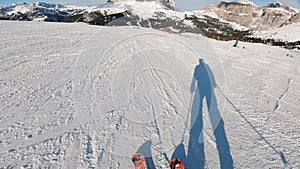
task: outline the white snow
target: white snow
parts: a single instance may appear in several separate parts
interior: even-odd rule
[[[145,1],[141,2],[135,1],[126,1],[122,2],[119,2],[112,5],[109,7],[113,7],[126,10],[131,12],[133,14],[138,15],[144,19],[154,18],[152,17],[156,15],[156,13],[163,12],[166,16],[171,18],[174,19],[180,20],[184,19],[185,15],[185,14],[189,14],[192,12],[183,12],[172,10],[168,8],[165,6],[161,5],[154,1],[148,1],[150,2]]]
[[[86,8],[86,11],[91,12],[95,11],[99,11],[103,13],[107,13],[105,14],[109,15],[117,13],[122,13],[126,11],[125,9],[121,8],[113,8],[115,7],[105,8],[101,7],[101,8],[94,6],[96,7],[90,7]]]
[[[296,13],[290,12],[287,10],[283,8],[276,8],[270,7],[266,7],[266,9],[269,9],[273,11],[276,11],[284,13],[287,13],[291,16],[290,17],[294,14]]]
[[[7,14],[12,15],[13,14],[17,14],[19,12],[23,14],[30,11],[31,10],[28,6],[20,5],[16,5],[16,7],[12,10],[8,12],[7,13]]]
[[[149,164],[158,168],[168,168],[168,160],[174,153],[183,158],[185,153],[190,153],[189,161],[197,159],[191,152],[197,144],[191,144],[190,140],[196,140],[205,147],[198,150],[205,153],[205,168],[220,168],[220,165],[231,166],[223,159],[220,164],[219,155],[232,156],[234,168],[300,168],[299,156],[300,128],[299,122],[300,80],[300,52],[259,44],[239,43],[239,48],[232,48],[233,42],[221,42],[209,39],[199,35],[191,34],[177,35],[151,29],[132,27],[101,27],[78,23],[70,24],[35,22],[1,22],[0,46],[0,168],[12,167],[21,168],[132,168],[131,155],[138,151],[146,155]],[[210,79],[214,78],[218,86],[214,90],[216,102],[212,101],[212,116],[209,117],[206,100],[203,106],[203,132],[196,126],[201,124],[201,118],[196,119],[200,105],[198,92],[191,92],[194,69],[198,64],[198,58],[203,58],[207,66],[205,70],[211,69]],[[224,121],[224,131],[215,127],[221,124],[217,111]],[[222,132],[216,139],[213,130]],[[216,142],[222,143],[221,148],[216,146]],[[192,163],[198,166],[199,160]],[[186,165],[192,164],[185,159]],[[230,147],[225,147],[227,141]],[[203,160],[204,156],[199,157]]]
[[[160,19],[170,18],[179,21],[185,20],[185,16],[189,16],[194,15],[200,18],[207,16],[218,19],[222,22],[229,23],[234,29],[243,30],[249,30],[245,27],[233,22],[229,22],[222,19],[218,17],[216,13],[212,11],[199,10],[191,11],[180,11],[172,10],[165,6],[161,5],[154,1],[148,1],[150,2],[145,1],[141,2],[135,1],[123,1],[121,2],[111,4],[107,4],[100,6],[85,7],[81,7],[73,5],[68,5],[58,6],[52,7],[56,4],[46,3],[45,2],[45,6],[40,6],[42,5],[38,3],[26,4],[23,3],[10,5],[11,7],[7,13],[11,15],[19,12],[24,13],[32,11],[37,7],[42,10],[46,11],[46,13],[53,13],[57,12],[56,9],[58,9],[61,11],[69,12],[78,9],[82,9],[83,14],[86,11],[90,12],[97,11],[108,14],[108,15],[116,13],[122,13],[128,11],[132,14],[140,16],[140,21],[147,20],[149,21],[150,18],[156,18],[158,14]],[[195,27],[191,21],[184,21],[188,26]],[[40,21],[42,19],[35,19]],[[49,7],[44,7],[47,6]],[[151,24],[150,25],[151,28]]]
[[[258,7],[257,6],[254,2],[247,0],[238,0],[235,2],[242,4],[246,4],[254,6]]]
[[[279,39],[283,41],[293,42],[298,41],[300,41],[300,23],[294,23],[292,24],[277,28],[275,28],[265,31],[258,31],[254,32],[254,36],[266,39],[270,38],[275,39]]]
[[[37,2],[35,3],[19,3],[7,5],[0,5],[0,8],[2,8],[2,10],[6,9],[7,11],[2,11],[5,13],[9,15],[17,14],[20,13],[24,14],[25,13],[34,11],[38,10],[38,11],[42,10],[46,13],[48,13],[52,14],[58,11],[55,10],[65,11],[63,12],[69,12],[76,9],[83,9],[81,10],[94,8],[96,7],[90,7],[71,5],[64,5],[49,3],[45,3]]]
[[[300,12],[298,8],[290,7],[289,8],[293,10],[297,13],[299,13]]]

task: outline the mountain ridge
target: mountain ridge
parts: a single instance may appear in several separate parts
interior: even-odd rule
[[[146,18],[143,16],[146,12],[152,16],[156,9],[167,7],[172,7],[168,9],[174,9],[175,7],[175,1],[164,0],[136,1],[131,1],[117,0],[111,1],[109,0],[106,4],[100,7],[95,6],[89,7],[70,5],[66,5],[51,3],[40,2],[30,3],[19,3],[0,6],[0,19],[5,20],[36,20],[55,21],[62,22],[66,17],[74,15],[72,13],[78,13],[83,11],[87,12],[100,11],[105,15],[115,14],[127,12],[131,12],[136,9],[141,10],[137,12],[140,17]],[[211,5],[199,10],[189,11],[187,12],[197,16],[198,11],[202,11],[202,15],[207,15],[210,13],[226,21],[236,23],[242,26],[246,27],[250,30],[267,30],[267,29],[280,27],[286,24],[294,23],[300,21],[300,13],[298,9],[285,6],[278,2],[271,3],[263,7],[257,7],[254,3],[250,2],[245,3],[240,1],[230,2],[222,1],[216,6]],[[142,6],[145,2],[148,5],[143,9],[138,9],[137,6]],[[152,6],[148,7],[149,3]],[[186,11],[181,13],[186,14]],[[174,5],[167,5],[169,4],[174,4]],[[160,5],[162,7],[156,7]]]
[[[59,4],[38,2],[34,3],[20,3],[0,6],[0,20],[14,20],[37,21],[64,22],[85,22],[93,25],[110,26],[134,26],[152,28],[165,31],[172,33],[181,33],[188,32],[201,34],[205,36],[219,40],[240,40],[249,42],[253,42],[269,44],[286,47],[291,46],[297,47],[300,42],[289,42],[287,43],[277,39],[262,39],[251,36],[253,31],[260,31],[282,27],[290,24],[300,22],[300,14],[298,9],[283,6],[279,3],[272,3],[263,7],[259,7],[252,3],[238,2],[221,2],[216,6],[208,6],[201,10],[187,11],[178,11],[171,8],[167,5],[163,5],[154,1],[120,1],[116,2],[108,1],[109,2],[101,6],[86,7],[71,5],[63,5]]]
[[[300,15],[299,10],[291,7],[285,6],[278,2],[270,3],[263,7],[259,7],[252,3],[245,4],[237,2],[226,2],[224,1],[219,3],[217,7],[211,6],[205,8],[206,11],[214,11],[217,15],[219,17],[227,21],[235,22],[252,30],[267,30],[267,29],[280,27],[286,24],[294,23],[300,21],[300,17],[297,15]]]

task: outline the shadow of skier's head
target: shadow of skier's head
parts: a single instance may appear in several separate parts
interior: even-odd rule
[[[204,59],[200,58],[202,59],[199,59],[199,64],[195,67],[194,74],[194,78],[197,82],[197,86],[200,94],[207,95],[211,95],[212,89],[213,88],[216,86],[213,73],[212,72],[209,66],[205,63]]]

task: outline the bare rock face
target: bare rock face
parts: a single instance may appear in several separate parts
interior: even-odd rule
[[[223,19],[230,22],[235,22],[243,26],[250,28],[252,28],[253,24],[254,22],[255,24],[256,19],[260,14],[261,13],[260,8],[254,5],[250,4],[245,4],[234,2],[220,2],[215,11],[218,16]]]
[[[234,2],[220,2],[218,6],[217,6],[219,9],[228,11],[238,13],[248,14],[252,14],[253,11],[259,10],[259,7],[255,6],[251,4],[245,4]]]
[[[237,2],[220,2],[217,7],[208,7],[204,10],[213,11],[221,18],[227,21],[237,23],[243,26],[247,27],[252,30],[266,30],[270,28],[280,27],[281,25],[297,22],[299,22],[300,18],[299,14],[294,9],[287,7],[283,6],[279,3],[271,3],[264,7],[259,7],[252,3],[243,2],[245,3]]]
[[[259,18],[258,22],[260,25],[260,29],[264,30],[264,29],[280,27],[281,26],[288,22],[288,21],[290,18],[290,13],[288,11],[276,10],[268,8],[264,8],[263,11],[263,15],[262,13],[260,20]]]
[[[299,12],[294,15],[292,17],[289,21],[291,23],[293,23],[300,22],[300,12]]]
[[[166,0],[169,2],[167,2],[169,6],[173,8],[174,10],[176,7],[176,1],[174,0]]]

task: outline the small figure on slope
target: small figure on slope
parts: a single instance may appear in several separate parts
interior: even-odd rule
[[[238,45],[238,40],[236,40],[233,46],[233,47],[237,47]]]

